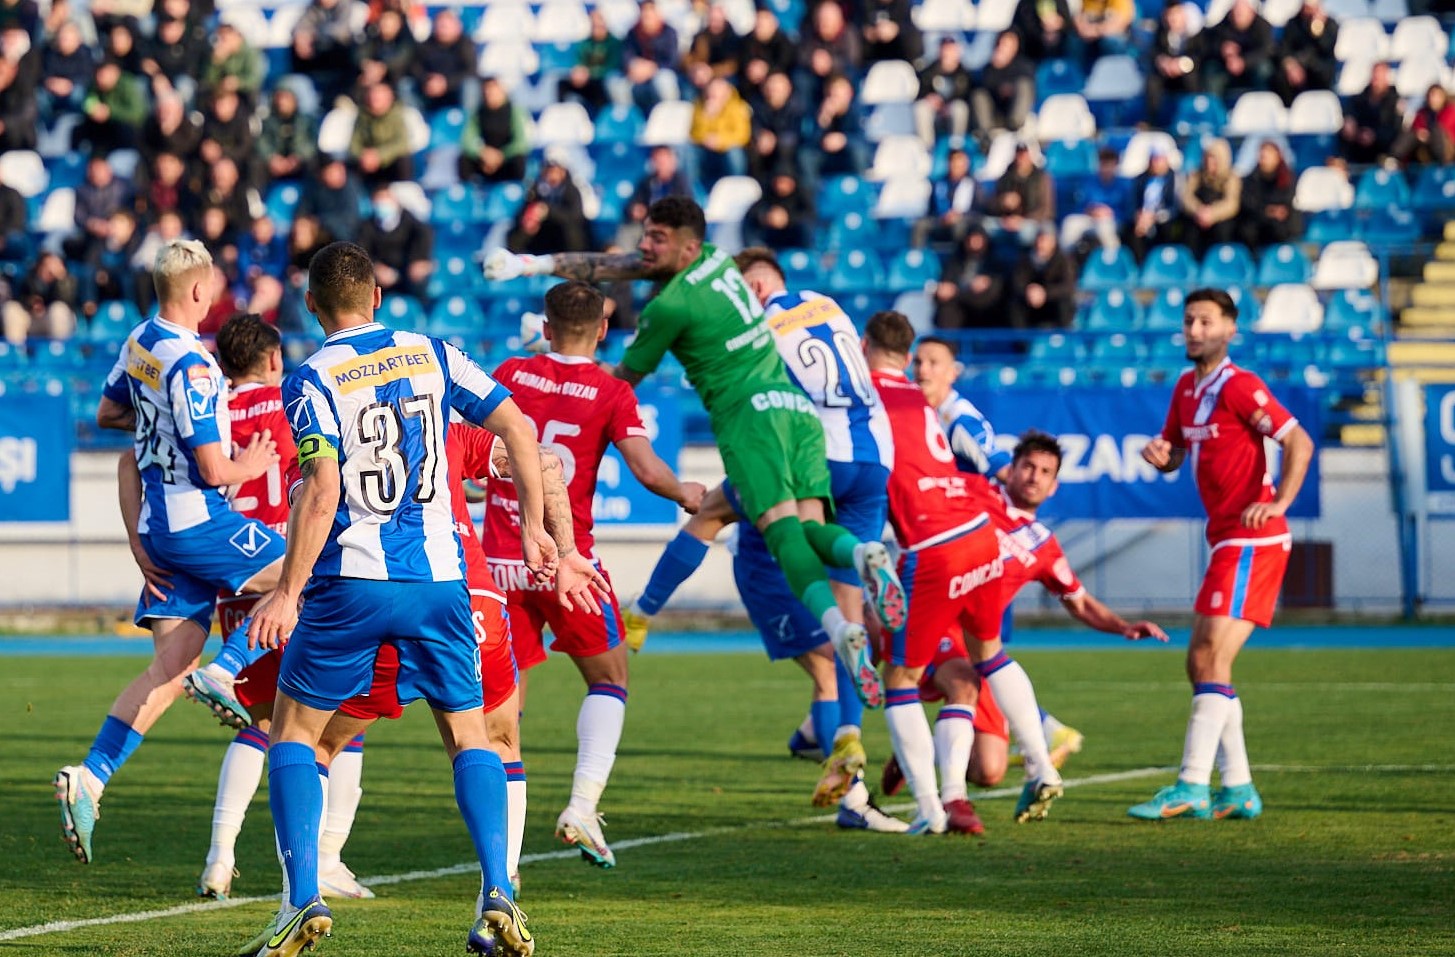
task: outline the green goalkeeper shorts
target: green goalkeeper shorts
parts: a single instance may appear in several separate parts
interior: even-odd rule
[[[796,390],[771,388],[746,395],[713,421],[713,428],[727,475],[747,516],[754,522],[770,507],[786,501],[831,498],[831,484],[822,425],[810,400]]]

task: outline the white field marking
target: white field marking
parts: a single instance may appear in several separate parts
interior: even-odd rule
[[[1455,765],[1418,764],[1402,765],[1328,765],[1324,766],[1269,764],[1252,765],[1253,770],[1269,773],[1367,773],[1444,774],[1455,773]]]
[[[1241,691],[1305,692],[1310,690],[1329,691],[1387,692],[1455,692],[1455,682],[1279,682],[1239,681],[1234,684]],[[1185,681],[1121,682],[1070,681],[1054,683],[1057,689],[1089,689],[1114,692],[1139,692],[1174,689],[1187,690],[1189,685]]]
[[[92,927],[141,922],[277,900],[277,894],[201,901],[168,908],[69,921],[54,921],[43,924],[0,931],[0,941],[10,941]],[[682,842],[752,830],[798,827],[833,822],[837,814],[825,814],[780,821],[734,825],[689,832],[677,832],[613,842],[612,849],[618,851],[639,847]],[[366,886],[383,886],[478,872],[479,862],[469,862],[435,869],[421,870],[358,879]],[[1063,783],[1067,788],[1139,779],[1174,772],[1174,767],[1147,767],[1133,770],[1068,779]],[[578,849],[522,855],[520,863],[527,864],[580,857]],[[1018,796],[1022,788],[1009,787],[979,792],[973,795],[977,801]],[[916,805],[904,804],[885,808],[890,812],[912,810]]]

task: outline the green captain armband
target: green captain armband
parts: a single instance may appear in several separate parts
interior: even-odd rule
[[[338,452],[336,447],[321,436],[310,435],[303,438],[298,444],[298,464],[300,468],[315,459],[324,458],[338,460]]]

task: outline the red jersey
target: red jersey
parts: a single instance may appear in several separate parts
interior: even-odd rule
[[[1298,421],[1274,398],[1261,378],[1225,360],[1199,383],[1195,370],[1186,371],[1177,382],[1162,435],[1174,448],[1186,449],[1202,501],[1209,516],[1206,533],[1210,545],[1233,540],[1266,541],[1290,535],[1285,518],[1271,518],[1261,530],[1248,529],[1241,522],[1241,513],[1252,504],[1272,501],[1275,496],[1265,448],[1265,438],[1281,439]]]
[[[1000,544],[1000,553],[1005,562],[1004,580],[1007,602],[1023,585],[1037,580],[1050,592],[1061,598],[1079,597],[1086,590],[1071,568],[1055,535],[1030,512],[1014,507],[1002,490],[1003,507],[993,508],[989,512]]]
[[[608,446],[633,436],[648,437],[632,386],[597,367],[591,358],[550,354],[508,359],[494,372],[494,378],[511,391],[514,401],[535,426],[542,448],[555,452],[562,460],[573,520],[576,546],[581,555],[591,559],[594,541],[592,505],[595,498],[598,470]],[[493,559],[518,561],[522,558],[519,521],[519,507],[513,483],[493,478],[488,485],[488,503],[484,538],[486,553]]]
[[[495,436],[484,429],[453,422],[447,429],[446,453],[449,476],[452,512],[464,555],[467,586],[472,593],[484,594],[504,602],[491,575],[479,535],[469,512],[464,485],[465,480],[488,478],[491,474],[492,453]]]
[[[289,513],[288,490],[298,478],[297,452],[288,420],[284,412],[280,387],[247,382],[231,392],[228,404],[232,441],[239,447],[246,447],[255,435],[267,429],[276,445],[279,458],[264,474],[233,488],[230,496],[233,510],[268,526],[277,532],[286,534]]]
[[[889,417],[894,443],[894,463],[888,486],[890,520],[901,546],[912,551],[948,541],[987,522],[987,507],[993,492],[984,477],[960,471],[935,409],[928,404],[920,388],[899,372],[874,371],[871,376]]]

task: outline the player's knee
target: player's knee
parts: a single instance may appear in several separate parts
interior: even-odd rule
[[[996,786],[1003,781],[1007,770],[1007,761],[1003,756],[998,759],[980,760],[972,759],[967,777],[969,781],[979,787],[987,788]]]

